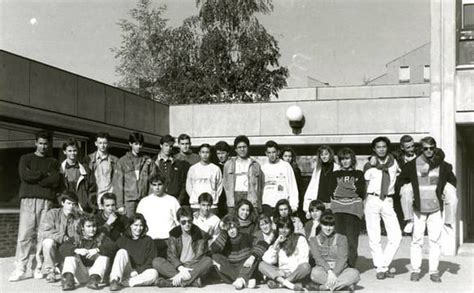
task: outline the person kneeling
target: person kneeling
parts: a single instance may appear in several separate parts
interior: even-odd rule
[[[262,261],[259,266],[259,271],[270,279],[266,282],[270,289],[285,287],[292,290],[303,290],[302,285],[295,283],[303,281],[310,273],[311,269],[309,262],[309,248],[306,240],[304,236],[294,232],[294,225],[291,218],[278,218],[276,224],[278,237],[273,245],[270,246],[263,256]]]
[[[354,291],[354,285],[360,280],[359,271],[348,266],[348,245],[347,238],[343,235],[335,233],[335,218],[331,211],[327,209],[322,216],[320,221],[321,231],[317,236],[310,239],[310,247],[312,255],[315,260],[316,264],[311,273],[311,279],[315,284],[310,284],[311,289],[321,290],[336,290],[347,289],[350,291]]]
[[[115,291],[120,290],[122,286],[128,287],[154,285],[158,277],[158,273],[152,266],[153,259],[156,257],[156,247],[151,237],[146,235],[148,228],[146,221],[142,214],[137,213],[133,215],[130,223],[126,229],[125,235],[118,239],[116,243],[118,249],[113,263],[110,278],[110,291]]]
[[[87,287],[95,290],[99,289],[99,283],[103,278],[109,264],[109,261],[113,256],[115,252],[115,243],[103,233],[97,233],[97,223],[94,215],[83,215],[80,220],[77,239],[70,239],[61,245],[59,249],[60,254],[64,257],[64,261],[62,273],[62,290],[66,291],[75,289],[75,280],[80,284],[87,283]]]
[[[235,215],[231,214],[223,217],[221,228],[221,232],[211,246],[212,258],[220,276],[226,283],[232,283],[235,288],[239,290],[245,288],[255,288],[257,282],[253,277],[256,269],[258,265],[258,261],[268,247],[267,242],[261,241],[254,244],[254,236],[244,233],[240,233],[239,228],[239,220]]]
[[[159,278],[158,283],[158,287],[176,287],[180,286],[185,287],[189,286],[198,287],[202,287],[201,278],[208,272],[212,265],[212,261],[210,257],[206,256],[208,249],[208,238],[210,237],[197,226],[193,224],[193,215],[192,210],[188,207],[183,207],[178,210],[177,215],[180,225],[171,230],[168,245],[167,258],[158,257],[154,259],[153,265],[160,275],[170,279]]]

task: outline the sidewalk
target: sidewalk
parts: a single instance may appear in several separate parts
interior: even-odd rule
[[[375,272],[372,268],[372,263],[368,246],[368,240],[366,235],[361,235],[359,242],[359,256],[357,267],[361,273],[361,280],[356,288],[356,292],[474,292],[474,245],[468,244],[461,247],[459,256],[452,257],[442,257],[439,268],[442,275],[442,284],[436,284],[430,281],[429,276],[425,274],[419,282],[410,282],[410,263],[409,257],[410,237],[404,237],[392,265],[395,270],[396,275],[394,279],[387,279],[382,281],[375,279]],[[14,267],[14,258],[0,258],[0,292],[46,292],[50,293],[57,292],[62,292],[60,282],[52,284],[48,284],[43,280],[39,280],[29,279],[14,283],[8,282],[8,278]],[[193,288],[160,289],[155,287],[129,288],[125,288],[120,292],[148,292],[152,291],[169,292],[197,291],[204,292],[236,292],[230,285],[218,284],[220,285],[211,285],[201,289]],[[259,289],[246,289],[245,292],[271,292],[273,293],[290,292],[283,289],[271,290],[265,285],[261,285]],[[423,274],[428,270],[427,254],[424,256],[422,267]],[[86,288],[78,288],[73,292],[94,292]],[[109,288],[106,287],[98,292],[109,292]]]

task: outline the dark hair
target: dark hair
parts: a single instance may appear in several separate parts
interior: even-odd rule
[[[279,211],[279,207],[283,205],[287,205],[288,209],[288,217],[291,217],[292,213],[292,210],[289,201],[286,199],[279,199],[275,205],[274,214],[273,218],[274,220],[281,217]]]
[[[82,238],[84,237],[83,230],[84,226],[86,222],[90,222],[92,223],[97,227],[98,225],[96,216],[94,214],[84,213],[80,215],[79,220],[77,223],[76,230],[76,234],[74,238],[75,242],[75,246],[76,245],[80,247],[84,247],[83,239]],[[103,241],[105,237],[105,233],[101,232],[97,229],[95,234],[94,237],[93,241],[97,247],[101,246]],[[99,235],[98,237],[95,236]]]
[[[375,138],[374,138],[371,143],[372,150],[373,149],[374,149],[377,143],[382,142],[384,142],[386,144],[387,148],[389,148],[391,143],[389,138],[384,136],[380,136]]]
[[[437,145],[436,141],[433,137],[429,136],[426,136],[428,137],[425,137],[420,140],[420,144],[424,144],[423,143],[430,145],[433,145],[435,148]]]
[[[176,214],[176,216],[178,220],[179,221],[181,217],[187,217],[193,220],[193,213],[190,207],[186,206],[184,206],[179,208]]]
[[[294,149],[288,146],[284,147],[283,147],[280,153],[280,158],[283,158],[284,153],[287,152],[291,152],[292,156],[292,159],[290,163],[292,165],[296,164],[296,152],[293,150]]]
[[[97,220],[94,214],[82,213],[79,220],[78,231],[79,233],[82,237],[82,229],[85,223],[87,222],[91,222],[95,224],[97,227]]]
[[[142,133],[136,132],[131,132],[129,136],[129,143],[136,143],[143,144],[144,142],[144,137]]]
[[[61,203],[63,203],[66,201],[64,200],[69,200],[77,204],[78,202],[78,197],[75,192],[69,191],[63,191],[60,196]]]
[[[309,209],[310,213],[312,210],[321,210],[319,211],[323,212],[325,211],[325,207],[324,203],[320,200],[312,200],[309,205],[308,211]]]
[[[189,135],[182,133],[184,134],[180,134],[178,138],[178,143],[182,141],[183,140],[189,140],[190,144],[191,143],[191,139]]]
[[[236,149],[237,145],[241,142],[243,142],[248,146],[250,146],[250,143],[248,137],[244,135],[241,135],[237,136],[234,140],[234,146]]]
[[[166,182],[166,178],[160,174],[158,173],[153,174],[148,180],[149,184],[150,184],[154,182],[161,182],[164,186]]]
[[[104,138],[108,140],[109,140],[110,137],[108,133],[106,132],[101,132],[97,133],[95,138],[96,138],[97,141],[97,138]]]
[[[211,204],[212,206],[213,202],[213,198],[211,194],[204,192],[206,193],[201,193],[198,198],[198,203],[201,204],[203,202],[207,202]]]
[[[132,239],[131,226],[132,225],[136,222],[134,221],[140,220],[143,226],[143,230],[141,236],[140,234],[140,238],[145,235],[148,231],[148,226],[145,217],[140,213],[136,213],[130,218],[130,222],[127,225],[125,230],[124,235],[129,238]]]
[[[241,199],[236,205],[234,209],[235,211],[235,213],[238,217],[238,212],[241,206],[242,207],[244,205],[248,205],[249,207],[249,218],[251,218],[254,212],[254,208],[252,204],[249,200],[245,199]]]
[[[50,133],[48,131],[44,130],[40,130],[35,133],[35,139],[37,142],[39,138],[45,139],[49,141],[51,137]]]
[[[230,147],[228,143],[224,141],[220,141],[215,144],[215,150],[218,151],[225,151],[229,153],[230,151]]]
[[[351,161],[351,166],[354,170],[357,164],[357,161],[355,152],[350,148],[346,147],[345,147],[341,149],[340,149],[337,154],[339,162],[341,162],[342,159],[348,157],[350,157]]]
[[[165,143],[170,143],[170,142],[174,143],[175,141],[174,137],[170,136],[172,135],[167,134],[162,137],[161,137],[160,141],[160,145],[163,145]]]
[[[320,224],[326,226],[335,226],[336,221],[333,213],[332,210],[328,209],[327,209],[323,214],[320,219]]]
[[[227,214],[227,215],[223,217],[222,222],[225,227],[226,225],[226,229],[228,229],[231,225],[235,226],[239,230],[240,225],[237,216],[234,214]]]
[[[210,152],[212,148],[211,147],[208,143],[203,143],[205,144],[201,144],[198,149],[199,149],[200,152],[202,148],[208,148]]]
[[[280,228],[286,227],[290,229],[290,235],[294,233],[295,229],[292,219],[290,217],[287,217],[283,218],[278,218],[276,219],[274,218],[276,229],[276,235],[280,234],[279,233]]]
[[[320,157],[321,153],[324,151],[328,151],[330,155],[330,158],[328,162],[333,163],[335,154],[333,149],[328,145],[323,145],[318,148],[316,153],[317,157],[317,167],[321,168],[319,167],[322,165],[322,161]]]
[[[271,140],[270,140],[266,142],[265,145],[265,149],[272,148],[276,148],[274,149],[279,150],[279,146],[278,145],[275,141]]]
[[[68,146],[75,146],[79,151],[80,147],[78,141],[74,138],[71,137],[69,138],[64,142],[62,146],[62,150],[65,151]]]
[[[113,193],[106,193],[104,194],[103,194],[100,200],[100,203],[103,205],[106,199],[107,200],[115,200],[113,201],[117,202],[117,199],[115,194]]]
[[[263,213],[259,215],[257,221],[258,225],[260,225],[260,222],[264,220],[268,222],[268,223],[272,223],[272,222],[271,218],[267,215]]]
[[[409,142],[414,141],[413,137],[409,135],[403,135],[400,140],[400,144],[406,143]]]

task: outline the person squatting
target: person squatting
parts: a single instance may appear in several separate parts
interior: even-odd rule
[[[292,290],[353,290],[360,278],[357,266],[359,234],[365,220],[376,279],[394,278],[394,274],[390,267],[398,249],[403,232],[412,234],[410,281],[420,281],[423,239],[426,228],[429,240],[429,274],[432,282],[442,282],[438,269],[443,225],[454,226],[457,203],[456,182],[451,165],[444,161],[444,154],[431,136],[421,139],[418,152],[412,137],[406,135],[401,138],[399,150],[390,153],[390,140],[386,137],[376,137],[371,144],[372,154],[366,159],[363,169],[358,171],[355,151],[344,146],[336,154],[330,146],[324,145],[317,149],[317,160],[307,189],[302,191],[301,172],[296,163],[296,153],[290,148],[282,148],[273,140],[265,144],[266,163],[262,165],[249,155],[250,140],[244,135],[237,136],[232,147],[220,140],[214,147],[203,143],[196,154],[191,151],[191,138],[185,134],[178,136],[179,154],[174,151],[175,138],[170,135],[161,137],[159,154],[152,158],[142,153],[144,138],[141,133],[131,133],[129,137],[130,150],[119,159],[108,152],[109,138],[108,133],[98,133],[95,140],[96,151],[79,160],[79,143],[71,137],[61,146],[66,159],[60,163],[47,154],[52,140],[47,132],[41,131],[36,134],[35,152],[21,157],[19,165],[21,206],[16,253],[16,267],[9,278],[12,282],[25,279],[31,246],[36,243],[33,277],[51,283],[60,279],[64,292],[84,285],[93,290],[108,286],[113,291],[136,286],[181,287],[200,287],[221,282],[232,285],[235,289],[252,288],[265,283],[270,288],[286,288]],[[384,223],[388,241],[384,249],[381,244],[381,219]]]

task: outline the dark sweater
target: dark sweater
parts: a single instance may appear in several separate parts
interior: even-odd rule
[[[21,156],[19,164],[19,173],[21,180],[21,182],[19,194],[20,198],[39,198],[53,200],[56,198],[56,189],[59,184],[59,180],[60,176],[59,171],[59,165],[58,161],[50,157],[41,157],[32,153]]]
[[[147,236],[144,236],[136,240],[131,239],[125,236],[121,236],[117,241],[116,244],[119,249],[125,249],[128,253],[131,263],[132,268],[140,274],[144,271],[153,267],[152,265],[153,259],[157,256],[156,247],[151,237]]]
[[[151,176],[154,176],[156,174],[165,178],[166,182],[165,187],[165,192],[170,195],[176,198],[181,205],[189,205],[189,197],[186,192],[186,183],[187,173],[190,166],[188,162],[180,160],[168,161],[159,160],[157,156],[153,160],[152,172]]]
[[[365,193],[365,181],[363,172],[359,170],[338,170],[331,173],[329,181],[329,189],[332,196],[331,203],[331,208],[334,213],[345,213],[354,215],[362,219],[364,213],[363,210],[363,200]]]
[[[92,239],[86,239],[84,238],[79,241],[75,241],[72,238],[62,244],[59,248],[60,254],[64,257],[75,256],[74,250],[78,248],[92,249],[96,248],[100,249],[99,250],[98,254],[113,259],[116,251],[116,246],[114,242],[109,238],[105,235],[101,233],[97,233],[97,235]],[[85,256],[80,256],[83,263],[86,267],[91,267],[95,261],[86,258]],[[100,240],[97,238],[101,238]]]
[[[230,263],[240,263],[245,261],[249,257],[253,255],[257,260],[261,258],[268,247],[268,243],[261,241],[254,243],[254,237],[248,234],[244,233],[239,233],[236,238],[231,239],[228,235],[226,231],[222,231],[211,245],[211,252],[221,254],[227,257]]]
[[[329,188],[329,180],[334,168],[334,164],[333,162],[330,162],[326,163],[322,163],[321,168],[319,180],[318,193],[318,199],[326,203],[329,203],[331,199],[332,194],[330,189]]]
[[[97,223],[98,231],[104,233],[111,239],[114,241],[117,241],[123,233],[129,221],[127,217],[123,215],[119,215],[112,225],[110,225],[110,226],[106,224],[107,220],[107,219],[104,215],[103,211],[99,211],[96,215],[96,219]]]

